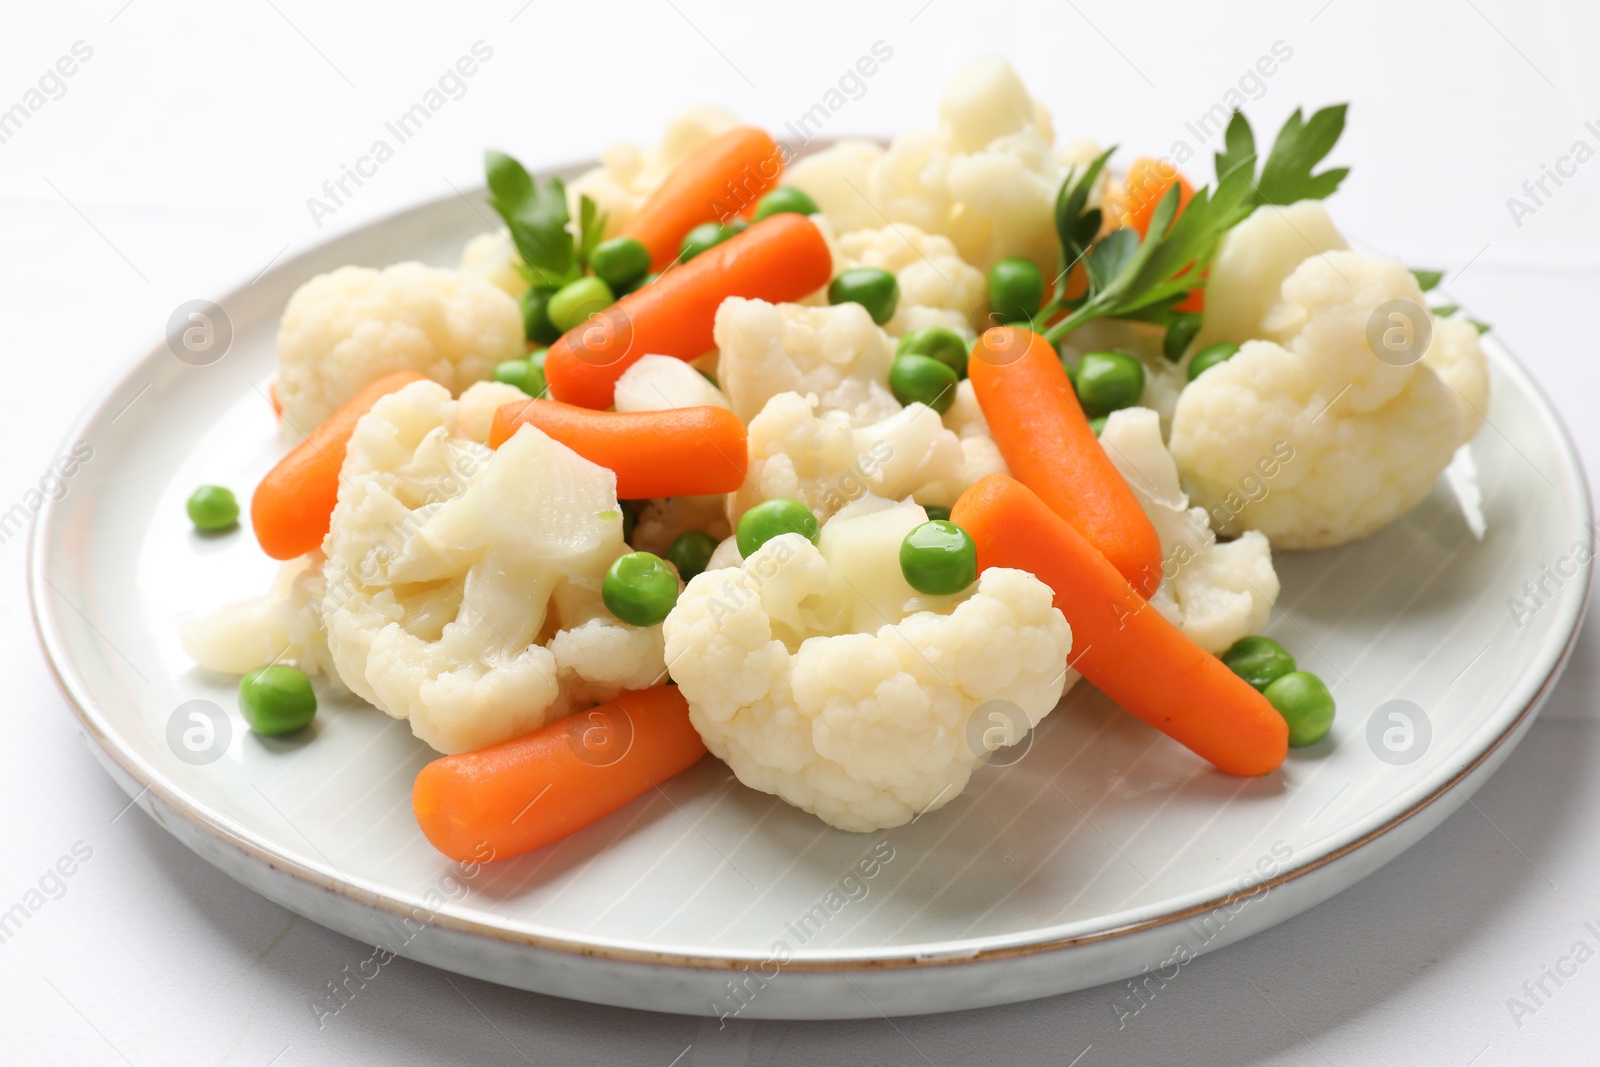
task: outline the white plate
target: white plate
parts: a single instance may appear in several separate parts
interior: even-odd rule
[[[29,579],[40,638],[99,760],[143,809],[197,853],[265,897],[350,936],[447,969],[527,989],[636,1008],[755,1017],[849,1017],[941,1011],[1029,999],[1151,971],[1173,973],[1189,958],[1281,921],[1362,878],[1435,827],[1495,769],[1519,739],[1562,666],[1582,616],[1587,576],[1555,583],[1533,614],[1515,620],[1506,601],[1590,538],[1590,505],[1578,459],[1552,408],[1490,334],[1494,395],[1489,424],[1474,443],[1490,531],[1476,543],[1444,488],[1377,537],[1330,552],[1279,555],[1283,594],[1270,631],[1334,686],[1340,709],[1332,736],[1258,781],[1226,777],[1081,685],[1039,731],[1020,763],[981,769],[957,802],[888,834],[851,836],[740,785],[713,758],[559,845],[490,867],[463,872],[427,845],[410,814],[410,782],[430,755],[404,725],[353,701],[325,698],[314,729],[292,740],[262,740],[242,728],[229,681],[194,670],[174,636],[179,618],[264,589],[273,569],[246,532],[209,540],[190,531],[182,501],[197,483],[229,484],[243,496],[284,450],[263,391],[273,374],[276,322],[291,291],[315,273],[349,263],[380,265],[411,257],[450,266],[468,237],[487,228],[483,206],[452,197],[400,214],[304,254],[222,300],[234,338],[217,363],[190,366],[162,345],[137,362],[70,435],[94,451],[36,518]],[[213,763],[192,766],[167,739],[176,708],[198,698],[226,707],[232,740]],[[1412,763],[1385,763],[1367,738],[1374,710],[1394,698],[1412,701],[1432,726],[1414,737]]]

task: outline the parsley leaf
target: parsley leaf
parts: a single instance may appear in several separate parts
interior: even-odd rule
[[[516,159],[492,149],[484,154],[490,204],[506,222],[512,241],[526,267],[521,272],[532,285],[558,287],[580,276],[581,268],[572,234],[567,229],[569,221],[564,184],[557,178],[550,178],[540,187]]]
[[[1409,270],[1414,276],[1423,292],[1431,291],[1439,284],[1443,277],[1443,271],[1412,268]]]
[[[1348,173],[1348,168],[1333,168],[1314,175],[1311,171],[1326,157],[1342,134],[1348,105],[1340,104],[1321,109],[1305,121],[1299,108],[1284,123],[1261,169],[1259,178],[1251,177],[1253,204],[1287,205],[1303,199],[1324,199],[1335,191]],[[1255,164],[1254,134],[1242,112],[1235,111],[1225,133],[1224,150],[1214,156],[1219,182],[1238,169],[1253,175]]]
[[[1322,199],[1334,192],[1348,173],[1347,167],[1312,173],[1333,148],[1343,130],[1347,105],[1334,105],[1316,112],[1307,121],[1298,109],[1286,120],[1257,176],[1258,155],[1253,132],[1242,113],[1235,111],[1225,132],[1223,149],[1216,154],[1217,185],[1200,189],[1180,212],[1178,186],[1170,187],[1159,202],[1143,239],[1129,228],[1118,228],[1100,238],[1103,211],[1088,206],[1089,197],[1115,147],[1081,170],[1074,166],[1064,181],[1056,199],[1055,226],[1062,249],[1063,269],[1055,284],[1054,298],[1040,314],[1044,319],[1067,311],[1043,336],[1054,343],[1083,324],[1101,318],[1120,318],[1171,327],[1190,317],[1174,311],[1190,291],[1204,284],[1204,276],[1224,235],[1262,204],[1289,204],[1302,199]],[[1066,278],[1081,259],[1088,276],[1088,291],[1076,300],[1065,297]]]
[[[1459,306],[1455,305],[1442,305],[1430,309],[1431,314],[1437,318],[1447,318],[1456,314],[1459,310]]]

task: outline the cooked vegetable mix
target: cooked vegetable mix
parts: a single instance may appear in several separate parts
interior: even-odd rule
[[[538,849],[598,820],[712,752],[741,780],[853,832],[896,827],[950,802],[990,751],[1022,741],[1081,675],[1130,713],[1229,774],[1263,775],[1332,732],[1334,694],[1264,630],[1282,586],[1272,552],[1339,545],[1379,530],[1421,500],[1482,425],[1491,387],[1477,325],[1452,306],[1431,309],[1423,351],[1379,352],[1367,326],[1374,305],[1425,305],[1442,274],[1349,248],[1324,206],[1349,171],[1324,165],[1344,129],[1344,106],[1292,114],[1267,146],[1235,111],[1204,181],[1201,161],[1137,158],[1122,173],[1108,151],[1056,137],[1049,114],[1001,59],[965,69],[940,96],[938,125],[881,145],[847,139],[793,161],[768,133],[707,108],[677,122],[657,147],[620,147],[572,182],[533,176],[510,154],[484,153],[488,200],[503,227],[468,243],[459,267],[345,267],[308,280],[285,307],[271,397],[290,450],[251,492],[251,525],[264,552],[284,565],[269,595],[182,625],[184,645],[202,666],[240,676],[239,712],[259,735],[291,734],[315,721],[315,675],[396,718],[443,755],[415,778],[413,810],[430,843],[463,863]],[[240,511],[229,489],[201,485],[186,503],[196,530],[228,530]],[[1001,730],[982,717],[1000,701],[1018,713]]]

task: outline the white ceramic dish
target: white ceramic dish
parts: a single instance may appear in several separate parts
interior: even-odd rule
[[[178,618],[263,589],[273,570],[246,532],[206,540],[191,532],[181,504],[195,484],[215,481],[245,493],[284,450],[263,391],[273,374],[275,325],[289,293],[312,274],[350,262],[378,265],[409,258],[453,265],[466,238],[487,228],[483,205],[452,196],[391,217],[304,254],[221,300],[234,336],[225,358],[194,366],[161,346],[136,362],[68,437],[93,451],[37,516],[30,556],[30,589],[42,643],[96,756],[139,806],[197,853],[250,888],[322,924],[421,961],[508,985],[603,1003],[675,1012],[811,1019],[934,1012],[1028,999],[1153,971],[1171,974],[1189,958],[1281,921],[1349,886],[1418,840],[1464,801],[1517,743],[1560,670],[1582,617],[1588,570],[1557,584],[1533,614],[1515,620],[1506,601],[1591,537],[1588,493],[1573,446],[1535,385],[1490,334],[1495,393],[1489,422],[1475,443],[1490,533],[1476,543],[1444,489],[1373,539],[1330,552],[1279,556],[1284,591],[1270,630],[1334,686],[1341,710],[1332,736],[1260,781],[1222,776],[1081,685],[1039,731],[1019,763],[979,770],[965,796],[909,826],[883,834],[851,836],[740,785],[713,759],[559,845],[488,868],[461,870],[423,840],[409,811],[410,781],[430,755],[403,724],[350,700],[327,699],[308,736],[268,742],[246,732],[235,711],[231,681],[196,672],[175,639]],[[231,736],[213,763],[187,763],[167,738],[179,705],[199,698],[225,708]],[[1415,733],[1407,764],[1380,759],[1382,729],[1404,725],[1376,709],[1399,698],[1422,710],[1432,729]]]

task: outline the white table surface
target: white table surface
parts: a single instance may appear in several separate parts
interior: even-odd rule
[[[67,426],[99,385],[158,337],[176,304],[225,291],[295,248],[477,178],[481,148],[498,145],[537,165],[590,156],[615,139],[650,140],[681,105],[714,100],[774,129],[807,109],[876,40],[894,55],[825,132],[881,134],[931,120],[935,89],[952,67],[983,51],[1007,52],[1068,134],[1161,152],[1278,40],[1294,51],[1248,108],[1260,131],[1297,106],[1352,100],[1350,126],[1335,158],[1355,167],[1334,207],[1342,227],[1415,263],[1448,268],[1450,289],[1519,353],[1554,396],[1591,464],[1600,458],[1600,361],[1594,345],[1600,290],[1600,159],[1589,161],[1518,225],[1505,202],[1581,140],[1600,149],[1600,12],[1592,4],[1498,0],[1298,0],[1244,4],[958,3],[953,0],[791,4],[768,16],[750,5],[689,0],[600,5],[507,0],[468,5],[242,0],[232,3],[102,0],[9,9],[0,42],[0,110],[81,40],[93,54],[0,150],[0,304],[14,379],[0,423],[0,511],[39,479]],[[1595,1062],[1600,962],[1590,961],[1516,1019],[1507,1002],[1581,940],[1600,949],[1600,823],[1600,718],[1594,710],[1600,631],[1589,628],[1539,722],[1495,779],[1429,839],[1363,883],[1297,919],[1194,963],[1119,1031],[1112,987],[982,1012],[844,1023],[731,1022],[620,1011],[515,992],[397,959],[320,1031],[307,998],[371,949],[300,919],[215,872],[134,809],[91,758],[32,638],[23,585],[24,538],[0,543],[0,609],[10,761],[0,780],[0,909],[18,900],[63,854],[91,852],[56,898],[0,946],[0,1059],[16,1063],[429,1064],[433,1063],[754,1064],[1278,1064]],[[479,39],[494,55],[414,141],[318,230],[304,203]]]

